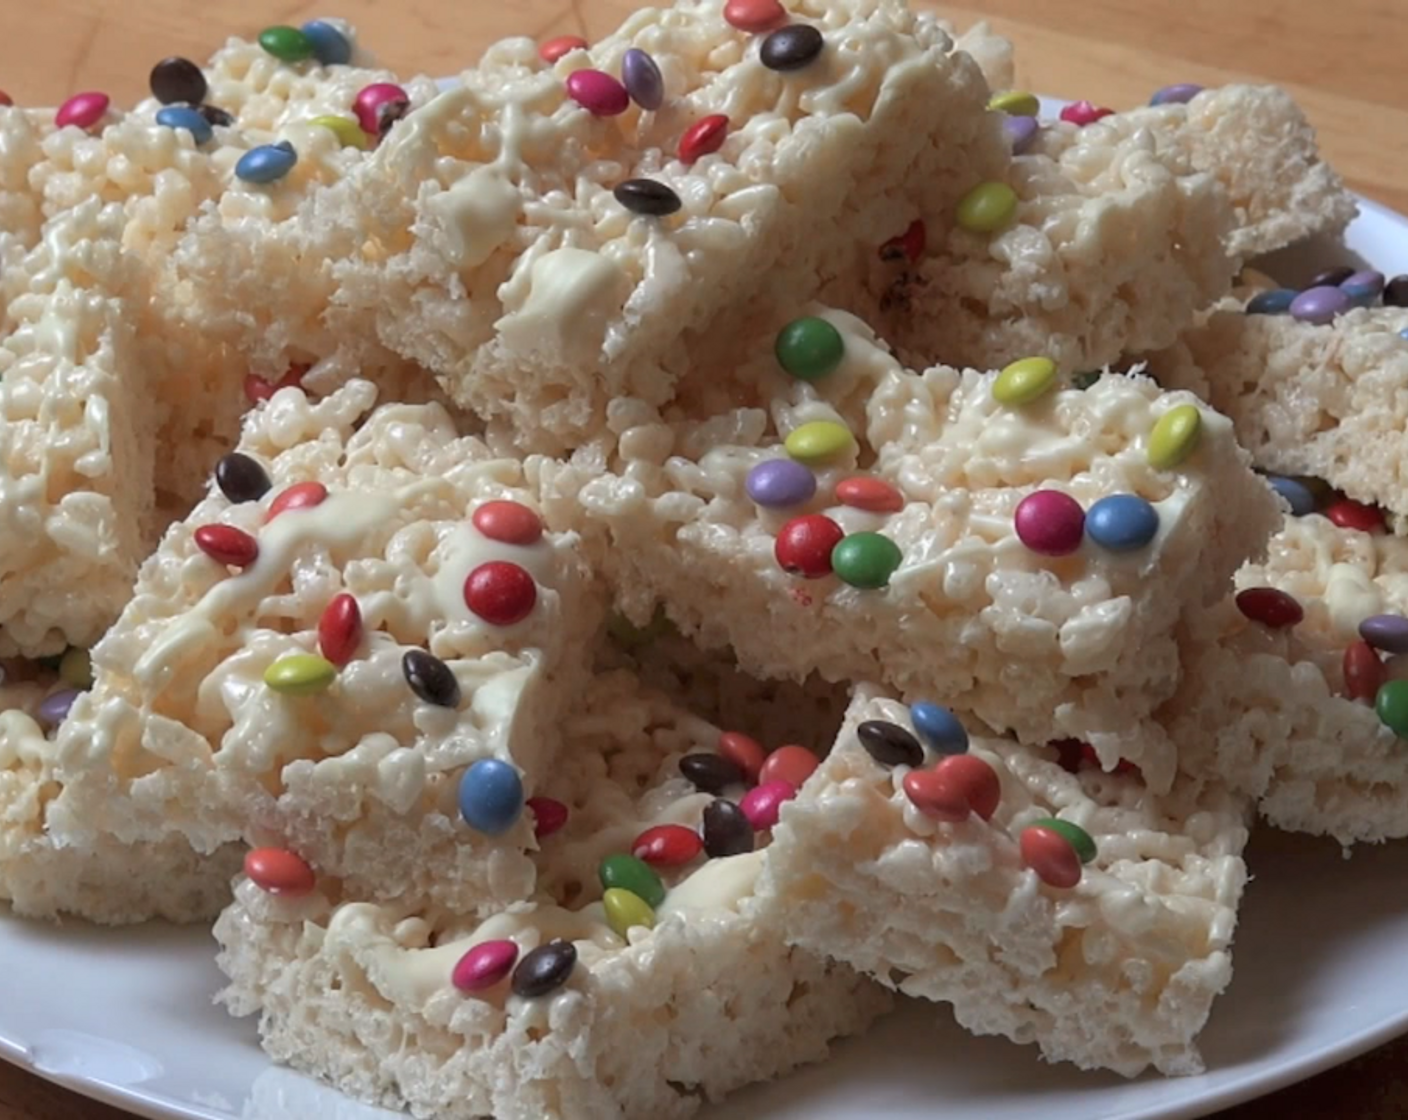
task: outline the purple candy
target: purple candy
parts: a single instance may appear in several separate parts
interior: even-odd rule
[[[80,694],[78,690],[70,689],[65,689],[54,693],[44,699],[38,707],[37,713],[39,721],[50,726],[57,726],[66,718],[71,707]]]
[[[1150,105],[1154,106],[1179,103],[1186,103],[1192,100],[1205,87],[1191,83],[1181,83],[1164,87],[1153,94],[1150,100]]]
[[[1021,154],[1027,150],[1035,139],[1039,130],[1039,123],[1035,118],[1026,116],[1004,115],[1003,126],[1012,146],[1013,154]]]
[[[660,107],[664,98],[664,85],[661,73],[653,58],[646,52],[637,48],[629,48],[622,58],[622,81],[631,98],[644,110],[653,111]]]
[[[745,484],[748,495],[756,504],[768,508],[784,508],[800,505],[811,499],[816,490],[816,479],[810,470],[797,461],[789,459],[771,459],[758,464],[749,471]]]
[[[1374,270],[1357,271],[1340,283],[1339,289],[1358,303],[1369,303],[1378,297],[1384,289],[1386,281],[1384,274]]]
[[[1401,615],[1391,614],[1382,614],[1369,617],[1361,622],[1359,632],[1364,641],[1375,648],[1391,654],[1399,654],[1408,653],[1408,619]]]
[[[1336,287],[1321,286],[1309,289],[1299,294],[1292,302],[1289,309],[1291,315],[1299,321],[1319,325],[1328,324],[1335,318],[1352,308],[1352,298]]]

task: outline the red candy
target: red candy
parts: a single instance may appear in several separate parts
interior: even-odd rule
[[[355,597],[348,593],[340,593],[331,600],[321,615],[318,626],[319,649],[327,660],[340,668],[350,660],[361,641],[363,627],[360,607]]]
[[[678,148],[678,158],[686,164],[692,164],[704,156],[718,151],[726,138],[730,119],[723,114],[712,114],[701,119],[691,126],[682,134]]]
[[[863,476],[858,476],[843,480],[837,484],[835,492],[838,500],[844,505],[875,513],[893,513],[903,509],[905,502],[900,492],[888,482],[878,478]]]
[[[1014,524],[1018,537],[1027,548],[1042,555],[1057,557],[1071,554],[1079,548],[1083,539],[1085,515],[1079,503],[1069,495],[1055,490],[1038,490],[1029,495],[1020,502],[1015,511]]]
[[[763,748],[755,739],[737,732],[724,732],[720,734],[716,750],[720,756],[735,764],[750,781],[757,781],[767,756]]]
[[[1098,107],[1086,100],[1082,100],[1066,105],[1059,114],[1061,120],[1083,127],[1113,114],[1113,109]]]
[[[276,497],[271,504],[266,515],[266,523],[272,521],[283,512],[312,508],[326,500],[328,496],[327,488],[321,482],[311,481],[295,484],[287,488]]]
[[[955,784],[947,780],[933,770],[912,770],[905,775],[902,784],[905,794],[922,814],[932,819],[952,823],[958,823],[967,819],[971,811],[967,801]]]
[[[518,958],[519,948],[515,942],[505,939],[482,942],[469,949],[459,960],[452,971],[452,983],[459,991],[470,992],[483,990],[494,986],[508,976]]]
[[[485,503],[477,508],[472,515],[472,522],[475,528],[487,538],[504,543],[525,546],[534,544],[541,539],[543,528],[541,519],[537,513],[517,501],[497,500]]]
[[[1303,609],[1296,599],[1284,592],[1270,587],[1258,587],[1243,590],[1236,595],[1235,601],[1238,608],[1245,617],[1273,629],[1285,628],[1298,624],[1304,617]]]
[[[1077,739],[1061,739],[1047,744],[1058,752],[1058,766],[1070,773],[1077,773],[1083,765],[1104,769],[1093,745]],[[1125,759],[1119,759],[1113,771],[1115,775],[1141,774],[1138,766]]]
[[[493,625],[509,626],[521,621],[531,613],[536,603],[536,585],[531,575],[519,565],[504,561],[491,561],[480,565],[471,571],[465,582],[463,592],[465,603],[473,613]]]
[[[361,129],[371,137],[381,137],[410,110],[410,99],[405,90],[395,83],[377,82],[360,89],[354,100],[353,112]]]
[[[677,867],[688,863],[698,856],[703,849],[702,839],[695,831],[681,825],[667,824],[650,828],[641,833],[631,845],[631,855],[653,867]]]
[[[809,579],[821,578],[831,573],[831,552],[845,535],[840,525],[830,518],[820,514],[813,514],[794,518],[783,525],[776,539],[774,553],[779,566],[787,573]]]
[[[1346,648],[1343,659],[1344,695],[1351,700],[1362,700],[1373,703],[1387,675],[1384,665],[1375,649],[1362,639],[1357,639]]]
[[[744,32],[757,33],[768,31],[780,26],[787,18],[787,12],[778,0],[728,0],[723,9],[724,19],[733,27]]]
[[[294,365],[278,382],[270,382],[254,373],[247,374],[244,380],[244,392],[247,399],[253,404],[268,400],[278,391],[285,388],[302,388],[301,380],[310,367],[303,365]]]
[[[878,252],[882,260],[895,260],[904,259],[910,263],[916,263],[925,251],[927,240],[926,227],[922,219],[914,219],[904,233],[884,243]]]
[[[287,850],[271,848],[257,848],[247,853],[244,862],[245,875],[257,886],[268,893],[288,897],[298,897],[309,893],[316,887],[316,878],[312,869],[301,857]]]
[[[1383,533],[1386,527],[1383,514],[1377,507],[1346,498],[1341,498],[1328,505],[1324,510],[1324,515],[1340,528],[1358,530],[1371,533]]]
[[[1025,865],[1034,871],[1044,884],[1059,889],[1068,889],[1078,885],[1082,872],[1079,855],[1069,841],[1059,833],[1049,828],[1037,826],[1024,829],[1019,837],[1019,846],[1022,859]]]
[[[99,92],[84,92],[72,96],[61,105],[55,114],[55,125],[60,128],[70,125],[74,125],[82,129],[88,129],[99,122],[108,111],[110,100],[107,95]]]
[[[566,79],[567,94],[586,110],[596,116],[606,117],[618,115],[626,111],[630,104],[629,94],[622,83],[612,76],[596,69],[584,69],[573,72]]]
[[[573,35],[562,35],[543,41],[538,48],[539,56],[547,63],[552,64],[574,50],[587,48],[589,44],[585,38]]]
[[[258,555],[258,543],[252,535],[233,526],[213,524],[199,527],[194,531],[193,538],[196,546],[219,563],[243,569],[254,563]]]
[[[14,102],[10,96],[2,90],[0,90],[0,107],[6,107],[13,106]]]
[[[930,770],[915,770],[906,774],[902,784],[906,794],[923,814],[934,819],[956,823],[967,819],[971,812],[989,821],[1000,803],[1001,784],[997,774],[988,763],[974,755],[964,754],[944,757]]]
[[[744,795],[739,803],[739,807],[755,831],[767,831],[777,824],[781,805],[797,796],[797,787],[786,781],[776,780],[762,783]]]
[[[783,781],[799,789],[819,766],[819,760],[811,750],[799,745],[783,745],[766,757],[757,776],[759,782]]]
[[[527,799],[525,803],[533,815],[535,836],[539,841],[560,830],[567,822],[569,815],[569,808],[561,802],[551,798],[538,796]]]

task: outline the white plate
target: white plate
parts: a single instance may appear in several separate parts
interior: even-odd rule
[[[1127,1080],[1040,1064],[1033,1049],[966,1035],[943,1009],[912,1003],[862,1037],[839,1046],[832,1061],[773,1084],[741,1092],[703,1115],[754,1120],[923,1120],[1181,1120],[1197,1117],[1305,1078],[1408,1030],[1408,971],[1402,964],[1408,937],[1408,843],[1362,850],[1346,863],[1334,844],[1268,833],[1256,837],[1248,858],[1255,873],[1235,946],[1236,980],[1201,1039],[1210,1072],[1196,1078]],[[78,1091],[159,1120],[387,1120],[392,1114],[357,1104],[293,1072],[271,1066],[258,1047],[252,1021],[235,1022],[210,1002],[220,983],[208,931],[154,926],[124,931],[30,926],[0,910],[0,1055]],[[1353,255],[1391,273],[1408,272],[1408,219],[1367,201],[1348,238]],[[1300,250],[1275,262],[1273,273],[1285,283],[1303,283],[1316,268],[1346,261],[1345,248],[1328,244]]]

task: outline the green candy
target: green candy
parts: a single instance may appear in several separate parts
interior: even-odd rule
[[[263,678],[266,685],[275,692],[293,696],[309,696],[326,690],[337,677],[337,667],[321,656],[309,654],[293,654],[276,661],[267,668]]]
[[[1172,469],[1184,461],[1196,446],[1201,430],[1201,413],[1195,405],[1185,404],[1168,410],[1156,423],[1149,436],[1148,459],[1151,466],[1160,470]]]
[[[973,233],[992,233],[1009,223],[1016,211],[1018,201],[1016,193],[1008,185],[998,182],[984,182],[971,190],[960,202],[957,209],[957,222],[960,227]]]
[[[327,115],[313,118],[310,123],[326,128],[334,134],[342,147],[351,147],[366,151],[371,146],[370,139],[357,123],[349,118],[333,115]]]
[[[70,647],[61,657],[58,667],[59,676],[66,684],[73,688],[86,691],[92,687],[93,681],[91,662],[88,650],[78,647]]]
[[[1013,116],[1024,116],[1033,117],[1038,116],[1040,109],[1039,99],[1034,95],[1024,91],[1012,90],[996,93],[989,99],[988,108],[995,111],[1001,111]]]
[[[775,355],[779,363],[788,374],[800,380],[811,382],[818,380],[835,370],[844,357],[844,341],[842,335],[830,322],[816,317],[805,317],[792,321],[780,331],[775,342]]]
[[[1072,379],[1072,384],[1076,389],[1087,390],[1099,381],[1104,371],[1097,370],[1095,371],[1087,371],[1076,374]]]
[[[1383,684],[1377,692],[1375,702],[1375,710],[1382,723],[1390,729],[1399,739],[1408,739],[1408,680],[1392,680]]]
[[[274,26],[264,29],[259,35],[260,46],[269,54],[285,62],[295,62],[304,60],[313,56],[313,45],[306,35],[299,29],[288,26]]]
[[[876,589],[885,587],[902,562],[902,553],[898,545],[887,537],[875,532],[859,532],[848,535],[835,545],[830,556],[831,565],[835,574],[848,585],[863,589]]]
[[[1031,357],[1018,360],[1005,367],[996,378],[993,385],[993,396],[999,403],[1009,407],[1019,407],[1033,402],[1049,391],[1056,382],[1057,368],[1055,361],[1044,357]]]
[[[1081,827],[1071,822],[1055,818],[1046,818],[1033,821],[1029,827],[1039,827],[1048,829],[1059,834],[1069,842],[1077,854],[1082,864],[1087,864],[1094,860],[1097,854],[1097,847],[1093,838]]]
[[[653,928],[655,921],[655,915],[651,906],[631,891],[620,888],[612,888],[605,891],[603,901],[607,923],[616,934],[625,939],[630,928],[638,926]]]
[[[784,442],[784,447],[790,457],[808,466],[821,465],[853,450],[856,446],[854,438],[845,425],[832,421],[813,421],[801,425],[788,434]]]
[[[656,872],[641,860],[626,854],[616,854],[604,858],[599,867],[599,878],[603,888],[627,890],[652,907],[660,906],[665,897],[665,887]]]

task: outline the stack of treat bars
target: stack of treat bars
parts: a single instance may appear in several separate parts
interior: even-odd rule
[[[1196,1037],[1226,985],[1252,821],[1356,844],[1408,835],[1408,328],[1408,279],[1345,267],[1294,290],[1244,266],[1251,257],[1346,227],[1356,208],[1293,101],[1271,87],[1169,87],[1129,112],[1075,103],[1051,121],[1014,85],[1009,44],[888,0],[686,0],[638,12],[602,41],[507,39],[447,87],[365,66],[351,27],[330,19],[230,42],[203,65],[167,58],[151,71],[152,98],[125,112],[86,92],[56,110],[0,107],[0,896],[22,917],[213,922],[229,1011],[257,1016],[268,1053],[363,1100],[448,1119],[681,1118],[732,1090],[818,1060],[905,997],[1082,1069],[1197,1073]]]

